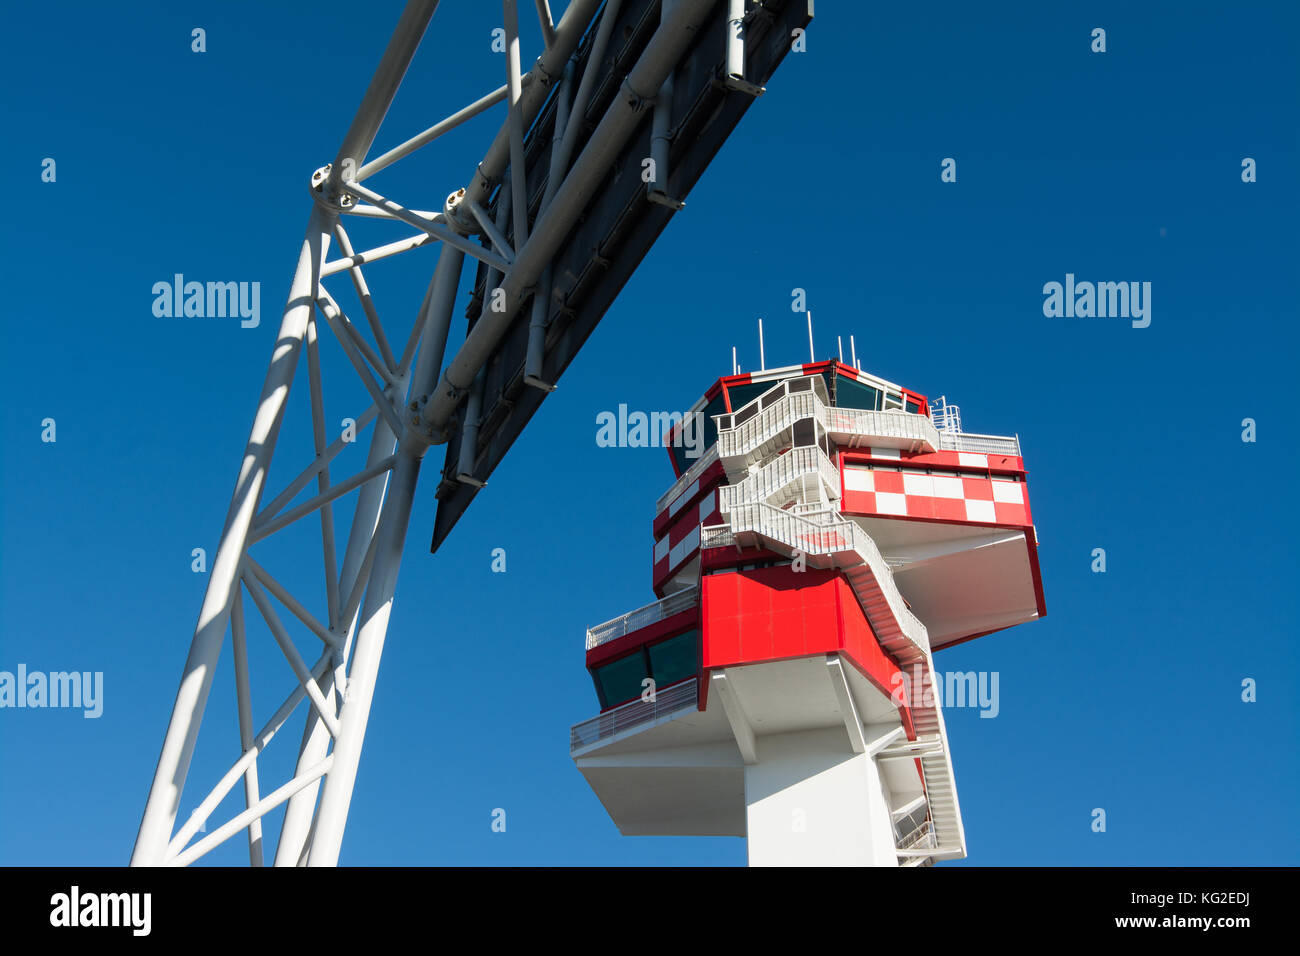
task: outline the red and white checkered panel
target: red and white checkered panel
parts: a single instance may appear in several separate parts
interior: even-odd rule
[[[865,465],[846,463],[843,474],[845,494],[841,509],[846,513],[891,517],[918,518],[970,523],[1023,526],[1032,524],[1024,482],[1013,477],[987,474],[932,474],[916,473],[883,465]]]
[[[701,524],[720,524],[720,516],[717,510],[717,491],[711,491],[697,505],[682,512],[664,535],[654,542],[652,584],[656,589],[689,560],[698,554]]]

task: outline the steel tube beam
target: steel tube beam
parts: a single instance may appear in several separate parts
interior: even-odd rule
[[[316,619],[301,603],[268,572],[250,556],[245,556],[246,569],[268,590],[297,618],[329,647],[339,642],[337,636]]]
[[[254,738],[252,748],[244,752],[197,808],[169,843],[164,853],[177,854],[205,821],[275,736],[305,695],[304,687],[299,683]],[[315,677],[324,672],[330,660],[328,652],[317,661],[312,672]]]
[[[317,323],[314,316],[308,324],[306,339],[314,448],[318,459],[327,448],[323,402],[323,391],[317,335]],[[337,619],[338,606],[337,595],[337,555],[335,541],[335,531],[332,505],[327,505],[321,509],[322,551],[327,601],[327,619],[332,626]],[[318,492],[324,492],[331,485],[328,466],[318,473]],[[336,220],[335,232],[340,234],[341,230]]]
[[[391,373],[396,369],[397,361],[392,352],[379,317],[375,309],[369,288],[360,267],[354,266],[349,271],[354,288],[360,300],[380,352],[386,365],[387,371]],[[349,236],[340,221],[335,223],[334,234],[342,254],[347,258],[355,255]]]
[[[317,677],[307,665],[293,643],[292,638],[271,605],[269,597],[255,581],[245,577],[244,584],[301,684],[310,700],[330,728],[332,733],[337,731],[336,719],[316,682]]]
[[[306,468],[269,504],[257,516],[253,524],[259,524],[275,516],[286,505],[344,449],[349,443],[341,436],[326,449],[325,453],[317,458]],[[355,419],[355,427],[358,432],[369,424],[379,413],[377,407],[372,404],[362,415]]]
[[[391,457],[331,486],[326,492],[317,495],[295,508],[263,524],[259,524],[249,535],[252,542],[261,540],[275,532],[357,487],[390,470],[394,465]]]
[[[552,161],[552,169],[566,170],[583,123],[586,111],[609,40],[621,6],[621,0],[608,0],[602,14],[588,60],[573,101],[570,114],[574,121],[566,125],[557,158]]]
[[[308,860],[309,866],[333,866],[337,864],[370,711],[421,462],[429,444],[415,428],[407,428],[399,441],[397,458],[376,536],[374,559],[359,619],[359,627],[348,680],[347,696],[338,720],[339,730],[332,755],[334,763],[323,785]],[[444,243],[435,274],[421,346],[412,377],[412,389],[418,394],[432,386],[441,367],[465,255],[455,248]]]
[[[334,315],[327,320],[333,330],[335,321],[343,328],[355,349],[359,351],[369,365],[383,381],[386,388],[395,385],[397,380],[390,364],[379,356],[362,335],[328,291],[321,284],[318,288],[317,301],[324,312],[326,305],[333,310]],[[386,404],[391,404],[390,400],[380,392]],[[349,347],[344,343],[343,348]],[[309,340],[309,347],[313,344]]]
[[[344,179],[356,175],[372,145],[377,132],[438,4],[438,0],[408,0],[351,124],[343,140],[331,170],[328,185],[329,191],[337,191]]]
[[[328,757],[321,763],[286,783],[255,805],[249,808],[170,861],[172,866],[186,866],[254,822],[259,820],[266,814],[304,787],[308,786],[329,770],[333,762],[333,757]]]
[[[545,352],[545,336],[549,321],[550,297],[554,272],[548,263],[533,296],[528,336],[526,347],[524,383],[548,392],[556,387],[540,378]],[[573,76],[573,66],[569,63],[557,91],[550,167],[539,213],[549,206],[564,174],[564,167],[560,161],[565,134],[567,130],[570,111],[569,95]]]
[[[544,43],[548,47],[554,44],[555,38],[555,33],[552,15],[550,9],[548,0],[535,0],[539,21]]]
[[[524,84],[521,100],[521,110],[525,127],[530,125],[548,95],[553,78],[560,76],[568,59],[576,49],[602,0],[571,0],[555,30],[555,42],[547,47],[528,75],[532,79]],[[466,189],[466,199],[486,205],[493,188],[503,175],[509,160],[509,118],[503,123]]]
[[[563,183],[551,205],[539,217],[529,241],[519,250],[516,260],[503,281],[507,309],[502,312],[484,312],[444,374],[421,416],[422,422],[431,428],[435,440],[445,440],[445,428],[477,373],[506,332],[523,300],[559,247],[644,114],[713,6],[711,0],[681,0],[656,32]]]
[[[474,243],[462,235],[434,221],[416,215],[397,203],[384,197],[353,181],[349,181],[343,184],[346,191],[367,199],[378,207],[388,210],[396,218],[425,231],[431,236],[495,267],[503,269],[508,268],[510,264],[491,252]]]
[[[361,203],[357,203],[339,211],[343,214],[360,218],[385,219],[397,220],[395,216],[385,210],[372,205]],[[427,219],[438,221],[443,221],[441,212],[421,210],[409,210],[417,215]]]
[[[651,155],[655,175],[653,181],[647,184],[647,199],[674,209],[681,209],[685,204],[670,196],[668,192],[670,173],[670,142],[672,130],[672,105],[674,85],[672,73],[663,82],[655,101],[652,118]],[[666,19],[669,15],[675,0],[661,0],[661,18]]]
[[[231,621],[232,645],[237,694],[237,704],[241,749],[241,753],[249,751],[253,745],[253,731],[249,674],[241,595],[237,590],[232,607]],[[257,819],[249,823],[248,832],[250,864],[255,867],[264,866],[264,858],[261,821]],[[260,802],[259,788],[256,761],[252,761],[244,773],[246,807],[250,808]]]
[[[503,86],[461,109],[416,136],[363,165],[356,175],[357,182],[363,180],[410,154],[456,127],[504,100],[508,92],[508,86]]]
[[[508,262],[513,261],[514,252],[504,234],[488,216],[486,211],[478,203],[466,203],[471,213],[500,255]]]
[[[350,529],[339,579],[338,601],[343,602],[332,633],[335,638],[335,669],[319,677],[321,694],[341,696],[346,686],[346,655],[354,630],[361,589],[367,580],[373,553],[372,542],[387,486],[387,477],[361,485]],[[315,781],[293,794],[288,801],[277,844],[274,864],[278,867],[299,865],[309,846],[313,816],[320,790],[320,780]],[[333,738],[328,728],[315,711],[308,709],[295,773],[300,776],[324,759]],[[368,469],[391,457],[396,447],[396,436],[386,420],[380,419],[373,430],[366,465]],[[403,371],[398,383],[392,390],[396,408],[405,403],[409,376]],[[424,313],[423,306],[413,323],[418,333]]]
[[[161,865],[171,835],[238,584],[240,566],[276,442],[294,372],[312,312],[314,296],[334,217],[318,206],[311,213],[256,414],[209,581],[132,856],[132,865]]]
[[[526,182],[526,168],[523,143],[524,127],[521,100],[522,92],[517,10],[517,0],[503,0],[503,16],[506,34],[506,54],[509,94],[509,109],[508,116],[511,168],[513,172],[511,185],[514,224],[513,243],[515,249],[523,247],[527,237],[528,217]]]
[[[467,401],[456,475],[457,480],[473,485],[484,484],[472,476],[476,456],[486,369],[479,370]]]
[[[745,0],[728,0],[728,26],[725,69],[727,78],[744,80],[744,34]]]
[[[728,0],[727,34],[726,43],[726,58],[724,74],[726,86],[756,97],[766,91],[762,88],[744,79],[745,67],[745,0]]]
[[[360,265],[376,261],[437,241],[436,237],[426,231],[419,234],[327,263],[322,269],[320,278],[325,278]]]

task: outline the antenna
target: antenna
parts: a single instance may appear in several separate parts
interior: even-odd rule
[[[815,356],[813,344],[812,319],[811,311],[807,312],[808,329],[810,352],[810,363],[815,363]]]
[[[761,316],[758,320],[758,330],[760,353],[760,370],[765,370],[765,358],[764,347],[763,326]]]
[[[851,360],[854,367],[860,370],[860,366],[856,356],[856,349],[853,335],[850,335],[851,353]]]
[[[839,361],[843,363],[842,337],[837,335],[837,345],[839,357]]]
[[[736,347],[733,346],[733,363],[732,361],[733,369],[732,374],[734,375],[738,374],[739,368],[737,361],[737,356]]]

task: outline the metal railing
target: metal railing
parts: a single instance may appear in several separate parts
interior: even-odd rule
[[[815,417],[824,406],[812,391],[783,395],[779,400],[738,425],[725,429],[720,425],[717,447],[719,456],[723,458],[731,458],[745,455],[759,447],[801,419]],[[734,420],[736,415],[726,417]]]
[[[679,494],[692,484],[710,465],[718,460],[718,448],[716,443],[709,447],[701,457],[695,461],[657,501],[655,513],[657,515],[663,512]]]
[[[571,753],[623,732],[673,714],[696,708],[698,699],[698,678],[692,678],[655,693],[653,701],[638,699],[622,705],[588,720],[572,726],[570,740]]]
[[[697,585],[687,589],[671,594],[660,600],[588,629],[585,649],[589,650],[627,635],[669,617],[699,605],[699,590]]]
[[[937,847],[936,835],[932,822],[927,819],[901,837],[896,830],[896,849],[900,850],[933,848]]]
[[[961,452],[1009,455],[1021,457],[1021,447],[1017,436],[1000,436],[970,433],[951,433],[945,432],[940,434],[940,449]]]
[[[831,435],[850,439],[900,439],[934,451],[940,448],[940,433],[928,417],[898,409],[882,410],[855,409],[828,405],[814,389],[776,395],[775,390],[761,396],[739,413],[716,417],[719,430],[717,447],[720,458],[734,458],[748,455],[802,419],[813,418]]]
[[[708,548],[727,547],[734,545],[734,538],[730,524],[702,526],[700,546],[701,550]]]
[[[958,433],[962,432],[959,406],[946,401],[946,396],[941,396],[930,404],[930,410],[932,418],[937,429],[941,432]]]
[[[871,410],[832,406],[825,410],[824,427],[832,434],[866,438],[895,438],[924,444],[933,449],[940,448],[940,434],[931,420],[924,415],[900,410]]]
[[[838,469],[820,448],[813,446],[801,446],[779,456],[753,472],[737,484],[724,486],[719,489],[719,511],[725,515],[736,505],[749,501],[766,500],[796,481],[809,476],[819,477],[835,498],[839,497],[840,478]]]

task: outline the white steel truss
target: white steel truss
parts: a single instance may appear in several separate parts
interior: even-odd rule
[[[712,6],[713,0],[667,2],[657,30],[589,140],[579,150],[576,126],[563,119],[587,105],[620,2],[573,0],[556,23],[545,0],[535,2],[545,49],[526,75],[520,66],[517,0],[504,0],[507,82],[387,152],[366,161],[378,130],[437,6],[437,0],[409,0],[333,163],[311,177],[314,203],[132,857],[132,865],[187,865],[244,830],[252,865],[264,864],[263,817],[285,804],[274,865],[334,865],[338,860],[422,458],[431,445],[446,441],[454,415],[518,310],[546,277],[551,258]],[[467,186],[452,191],[438,211],[412,209],[361,183],[458,126],[502,102],[507,116]],[[232,636],[239,737],[238,756],[178,829],[177,815],[227,628]],[[345,478],[330,469],[348,442],[328,439],[320,347],[322,323],[337,341],[371,400],[355,427],[370,430],[366,465]],[[389,341],[396,325],[377,314],[365,267],[434,242],[442,244],[432,282],[399,355]],[[319,522],[326,606],[312,611],[253,556],[253,546],[314,515]],[[267,478],[293,383],[305,353],[315,456],[267,503]],[[269,629],[296,681],[269,718],[256,724],[250,682],[245,593]],[[483,314],[461,347],[443,367],[452,312],[466,255],[489,265],[488,287],[503,289],[507,310]],[[530,230],[522,176],[508,177],[506,169],[524,170],[523,136],[552,94],[559,96],[551,174]],[[259,778],[259,758],[305,698],[309,705],[293,774],[281,783]],[[357,252],[343,223],[349,217],[412,227],[417,231]],[[327,285],[345,272],[362,306],[364,324],[347,315]],[[245,810],[209,828],[215,810],[242,779]],[[289,633],[284,612],[321,642],[318,656],[303,656]],[[594,24],[592,67],[576,78],[570,59]],[[346,527],[336,525],[336,501],[356,490],[356,502]],[[503,189],[495,221],[484,211],[498,186]],[[314,484],[315,495],[292,504]]]

